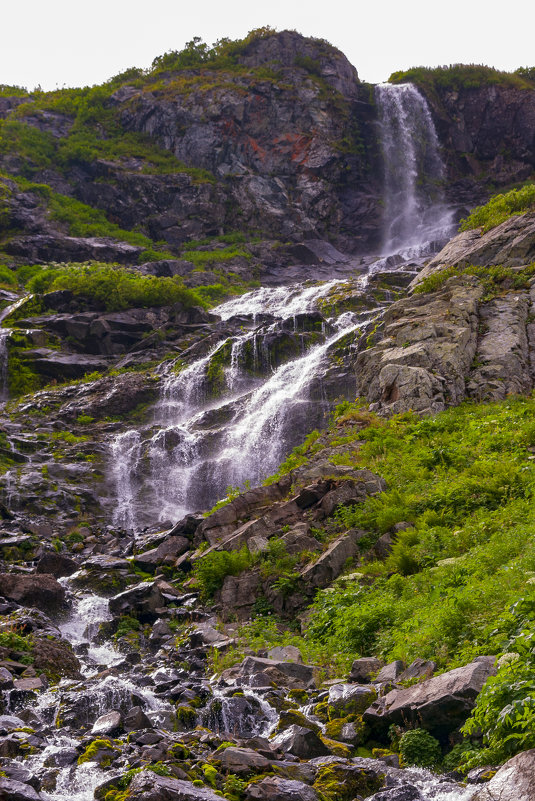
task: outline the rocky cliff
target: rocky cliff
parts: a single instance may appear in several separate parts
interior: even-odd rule
[[[94,233],[121,239],[125,231],[140,230],[149,238],[144,247],[170,249],[176,256],[187,241],[239,230],[253,236],[286,241],[321,237],[350,252],[376,248],[381,238],[383,170],[373,87],[360,82],[355,70],[340,52],[323,41],[306,39],[296,33],[261,30],[241,42],[224,44],[210,52],[194,42],[183,51],[158,58],[147,75],[134,69],[100,87],[10,97],[7,89],[0,98],[0,166],[7,174],[50,186],[55,192],[101,210],[106,217],[92,219]],[[527,178],[533,172],[535,95],[532,85],[525,81],[521,88],[503,78],[495,81],[458,86],[446,70],[439,85],[423,82],[420,87],[430,103],[447,160],[449,201],[462,210],[487,197],[494,188]],[[58,214],[42,191],[19,183],[19,192],[4,184],[3,249],[14,257],[36,261],[96,258],[95,242],[68,243],[57,234],[73,228],[67,213]],[[126,257],[115,248],[99,249],[103,258],[121,261]],[[124,231],[110,232],[101,227],[106,218]]]

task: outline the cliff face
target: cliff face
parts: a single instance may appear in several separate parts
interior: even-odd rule
[[[447,190],[450,199],[456,203],[462,202],[471,205],[503,186],[528,179],[535,169],[535,91],[525,88],[517,88],[510,86],[489,85],[472,88],[453,88],[437,87],[436,92],[424,92],[432,108],[439,137],[445,153],[450,184]]]
[[[0,98],[0,169],[9,176],[29,178],[97,209],[124,230],[138,229],[176,254],[190,239],[214,236],[236,230],[283,241],[322,238],[349,252],[371,251],[380,243],[383,206],[383,169],[373,88],[360,82],[356,71],[341,53],[326,43],[287,31],[258,33],[224,56],[191,64],[161,56],[152,72],[130,71],[98,88]],[[507,85],[483,85],[473,88],[459,88],[447,84],[421,88],[430,103],[447,164],[449,200],[465,211],[500,186],[527,178],[534,168],[535,90]],[[47,216],[46,222],[26,209],[21,218],[19,202],[12,211],[11,227],[20,235],[51,234],[50,228],[66,231]],[[72,250],[59,243],[44,248],[14,245],[6,250],[25,260],[73,260]],[[13,240],[13,231],[2,241]]]

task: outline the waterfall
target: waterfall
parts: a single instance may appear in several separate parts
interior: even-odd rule
[[[0,402],[7,401],[9,396],[8,385],[8,377],[9,355],[8,340],[12,329],[0,327]],[[0,311],[0,326],[6,318],[7,318],[20,306],[28,300],[32,296],[25,296],[16,300]],[[8,293],[13,300],[16,296],[12,293]]]
[[[432,241],[448,238],[452,225],[452,212],[446,205],[442,188],[445,172],[440,152],[440,146],[431,114],[425,99],[413,84],[382,84],[375,87],[375,96],[379,114],[380,136],[384,166],[384,208],[382,253],[387,255],[413,248],[417,249]]]
[[[327,402],[311,396],[311,388],[327,365],[329,352],[344,336],[358,331],[370,319],[370,312],[343,314],[326,326],[317,321],[318,329],[311,340],[301,342],[301,333],[293,333],[301,315],[316,311],[319,302],[344,282],[339,279],[320,284],[258,289],[220,305],[213,311],[230,324],[235,317],[247,321],[245,329],[221,340],[206,354],[177,373],[173,361],[164,366],[159,400],[154,407],[152,420],[144,431],[132,430],[117,435],[110,447],[110,477],[115,488],[113,519],[115,525],[129,529],[138,529],[157,518],[160,522],[172,521],[195,509],[206,508],[225,495],[228,488],[258,482],[274,471],[285,456],[313,428],[321,424],[329,407]],[[290,330],[300,343],[301,353],[271,368],[271,355],[264,341],[270,336],[276,337]],[[220,374],[221,392],[215,397],[207,391],[207,379],[212,358],[226,358]],[[246,351],[249,355],[249,369],[245,369]],[[265,322],[255,327],[261,313]]]
[[[8,398],[8,339],[11,332],[7,329],[0,328],[0,402],[6,401]]]

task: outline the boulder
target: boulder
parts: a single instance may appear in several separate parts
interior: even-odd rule
[[[336,712],[338,717],[344,717],[351,714],[361,715],[376,698],[377,694],[375,688],[369,685],[360,686],[358,685],[341,683],[330,686],[328,700],[329,706],[333,708]]]
[[[362,657],[353,662],[349,676],[349,681],[356,682],[369,682],[374,675],[378,673],[383,666],[383,663],[377,657]]]
[[[358,542],[366,533],[358,530],[351,530],[336,539],[318,559],[302,571],[301,576],[306,585],[310,589],[327,587],[339,576],[345,566],[347,560],[354,557],[358,551]]]
[[[29,785],[18,781],[0,776],[0,798],[3,801],[44,801],[44,796],[42,795]]]
[[[226,748],[217,756],[220,760],[222,770],[227,773],[244,774],[260,773],[265,772],[270,769],[271,762],[264,756],[251,749],[231,746]]]
[[[35,607],[46,612],[53,611],[64,602],[65,590],[52,575],[46,574],[34,575],[16,574],[12,573],[8,574],[2,573],[0,577],[0,586],[4,597],[25,606]]]
[[[535,797],[535,748],[518,754],[503,765],[485,787],[478,791],[473,798],[473,801],[532,801]]]
[[[242,685],[259,686],[269,686],[273,684],[292,689],[307,689],[314,686],[313,666],[287,661],[279,661],[257,657],[247,656],[240,665],[238,673],[238,679]],[[258,678],[265,679],[265,684],[259,683]]]
[[[134,561],[135,566],[148,573],[154,573],[159,565],[165,564],[172,565],[178,556],[186,552],[190,547],[190,541],[184,537],[178,536],[168,537],[157,547],[134,556]]]
[[[301,652],[297,647],[290,645],[286,646],[277,646],[270,649],[267,655],[269,659],[276,661],[303,663]]]
[[[331,753],[315,731],[298,725],[292,725],[274,738],[273,743],[277,745],[283,752],[291,754],[301,759],[310,759],[316,757],[328,755]]]
[[[303,782],[279,777],[267,777],[261,781],[249,785],[246,792],[246,801],[317,801],[318,796],[315,790],[311,787]]]
[[[165,606],[166,602],[165,594],[171,599],[177,593],[172,586],[162,581],[153,581],[151,582],[143,582],[116,595],[109,600],[109,609],[114,616],[129,615],[137,617],[141,620],[152,621],[157,617],[156,610]]]
[[[118,711],[112,711],[98,717],[93,726],[91,732],[92,735],[104,736],[106,735],[113,736],[119,733],[122,728],[122,724],[121,713]]]
[[[128,788],[128,798],[132,801],[220,801],[221,797],[208,788],[194,786],[190,781],[186,781],[156,774],[150,771],[143,771],[134,777]]]
[[[55,551],[45,551],[38,561],[36,568],[36,572],[42,574],[42,573],[49,574],[57,578],[72,575],[78,568],[77,563],[71,558],[58,553]]]
[[[376,683],[388,683],[395,682],[402,673],[404,669],[404,663],[400,660],[396,660],[381,668],[374,681]]]
[[[389,726],[393,723],[405,726],[409,723],[413,723],[429,731],[441,740],[466,720],[485,681],[496,672],[494,667],[495,657],[488,656],[478,658],[472,663],[429,679],[406,689],[393,689],[385,696],[379,698],[363,713],[363,718],[378,736],[384,736]]]
[[[404,670],[398,676],[397,681],[402,682],[408,681],[416,679],[429,678],[433,675],[437,668],[435,661],[417,658]]]

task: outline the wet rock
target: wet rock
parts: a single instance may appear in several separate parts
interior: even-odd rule
[[[10,732],[16,729],[25,727],[26,725],[22,719],[16,716],[12,715],[0,715],[0,734],[5,734]]]
[[[52,676],[58,677],[75,678],[80,678],[80,663],[68,642],[62,640],[58,640],[41,637],[34,637],[33,652],[34,661],[33,665],[36,670],[46,672]]]
[[[145,729],[153,727],[150,720],[146,715],[140,706],[135,706],[128,711],[124,717],[124,727],[126,731]]]
[[[176,558],[186,552],[190,547],[190,541],[184,537],[173,536],[169,537],[156,548],[136,555],[133,560],[136,567],[146,572],[153,573],[159,565],[174,564]]]
[[[393,723],[405,725],[410,721],[426,729],[439,738],[444,737],[465,721],[474,705],[477,696],[488,677],[495,674],[494,657],[480,657],[472,663],[432,678],[408,688],[391,690],[387,695],[379,698],[364,712],[363,718],[377,734],[384,735],[389,725]]]
[[[93,735],[106,735],[113,736],[120,732],[122,728],[122,719],[120,711],[111,711],[97,718],[92,728],[91,733]]]
[[[226,748],[216,756],[220,759],[222,771],[229,773],[244,774],[261,773],[270,769],[270,760],[252,749],[231,746]]]
[[[112,597],[109,602],[110,611],[114,616],[125,615],[132,615],[142,620],[152,621],[157,617],[156,610],[166,605],[166,593],[170,599],[178,595],[172,586],[162,581],[143,582]]]
[[[207,788],[194,786],[191,782],[158,775],[148,770],[135,775],[128,789],[129,797],[133,801],[220,801],[221,796]]]
[[[382,791],[369,797],[369,801],[423,801],[424,797],[420,792],[418,788],[411,784],[408,784]]]
[[[349,676],[349,681],[360,682],[369,682],[379,671],[383,667],[383,663],[375,657],[362,657],[353,662]]]
[[[53,576],[46,574],[37,575],[11,574],[2,573],[0,577],[0,585],[5,598],[27,606],[34,606],[46,612],[53,611],[63,603],[65,596],[65,590],[56,580]]]
[[[261,781],[250,785],[247,789],[245,797],[247,801],[317,801],[318,796],[315,790],[308,785],[300,781],[293,780],[276,777],[267,777]]]
[[[511,801],[530,800],[535,798],[535,748],[518,754],[503,765],[485,787],[477,792],[474,797],[474,801]]]
[[[28,784],[23,783],[12,779],[6,778],[0,776],[0,798],[4,801],[44,801],[44,797],[32,787]]]
[[[275,737],[273,741],[284,753],[291,754],[301,759],[309,759],[320,756],[328,755],[331,753],[329,749],[322,741],[316,732],[311,729],[296,725],[292,725],[283,732]]]
[[[38,561],[36,568],[36,573],[42,573],[49,574],[57,578],[72,575],[78,569],[78,565],[74,560],[55,551],[45,551]]]

